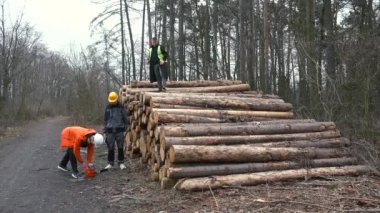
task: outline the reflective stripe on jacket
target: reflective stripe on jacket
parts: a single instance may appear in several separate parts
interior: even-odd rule
[[[87,162],[90,163],[92,162],[92,157],[94,150],[94,144],[88,144],[87,139],[88,141],[87,135],[91,134],[95,134],[97,132],[93,129],[90,129],[77,126],[70,126],[72,127],[67,127],[61,131],[61,142],[60,147],[63,148],[73,148],[74,153],[76,160],[83,164],[83,160],[80,154],[80,147],[86,147],[87,145]]]

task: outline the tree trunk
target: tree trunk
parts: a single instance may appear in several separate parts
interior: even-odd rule
[[[246,61],[246,45],[245,26],[246,12],[247,8],[246,4],[246,0],[240,0],[239,3],[239,35],[239,48],[240,54],[239,52],[240,62],[239,60],[240,67],[239,65],[240,71],[240,79],[244,81],[245,82],[247,82],[247,78]]]
[[[269,142],[283,141],[287,141],[308,140],[317,143],[322,139],[335,138],[340,137],[340,132],[336,130],[330,130],[332,131],[316,132],[303,133],[285,134],[256,135],[241,135],[215,136],[209,136],[187,137],[166,137],[162,138],[161,143],[165,150],[169,149],[171,145],[226,145],[247,144],[251,144]]]
[[[136,80],[136,73],[135,56],[134,43],[133,38],[131,25],[129,15],[129,9],[126,0],[124,0],[125,11],[127,20],[128,27],[130,40],[131,50],[132,65],[133,73],[133,80]]]
[[[304,168],[327,167],[349,165],[353,165],[357,163],[357,158],[344,157],[342,158],[314,159],[305,161],[301,160],[291,161],[271,162],[263,163],[252,163],[230,164],[220,164],[204,165],[184,166],[180,165],[176,166],[175,164],[167,169],[167,177],[175,179],[183,178],[202,177],[221,175],[239,174],[259,172],[280,170],[297,169]]]
[[[179,0],[179,19],[178,30],[179,32],[178,37],[179,35],[178,42],[178,48],[179,68],[179,72],[178,74],[179,80],[185,80],[185,50],[184,52],[185,44],[184,24],[184,0]]]
[[[180,92],[199,93],[219,92],[240,92],[249,91],[250,89],[249,85],[247,84],[239,84],[237,85],[224,86],[206,87],[195,87],[185,88],[187,87],[179,88],[169,88],[168,87],[167,92],[177,91]],[[154,89],[155,92],[158,89]]]
[[[262,172],[256,173],[240,174],[221,176],[217,176],[201,178],[183,179],[178,181],[174,188],[178,190],[207,190],[210,188],[214,189],[224,187],[222,186],[244,185],[255,185],[264,183],[299,179],[307,177],[308,178],[324,176],[332,176],[353,175],[357,175],[369,172],[369,167],[362,165],[356,166],[333,167],[319,168],[308,169],[288,170],[280,171]]]
[[[242,84],[242,81],[219,80],[212,81],[206,80],[205,80],[199,80],[195,81],[168,81],[166,87],[172,88],[183,87],[200,87],[219,86],[226,86],[237,85]],[[157,84],[153,84],[149,81],[131,81],[129,87],[132,88],[156,88]]]
[[[153,103],[152,108],[161,108],[178,109],[201,109],[204,107],[197,107],[193,106],[181,105],[165,104],[159,103]]]
[[[125,53],[124,40],[125,42],[124,29],[123,12],[123,4],[122,0],[120,0],[120,15],[121,37],[122,56],[122,84],[124,85],[126,84],[125,67]]]
[[[175,1],[170,1],[170,5],[169,3],[170,9],[170,25],[169,23],[170,29],[170,52],[169,54],[171,59],[169,60],[170,66],[170,80],[175,81],[173,80],[177,80],[176,76],[175,59],[176,59],[175,52],[175,37],[174,33],[175,29],[175,6],[174,8]]]
[[[210,39],[211,40],[209,32],[211,27],[209,9],[209,0],[206,0],[206,6],[204,7],[204,11],[203,15],[205,18],[205,29],[201,29],[204,31],[204,50],[202,54],[203,56],[203,78],[204,80],[208,80],[210,77],[210,72],[212,72],[212,70],[210,70],[210,67],[211,43]]]
[[[211,76],[211,80],[215,80],[219,78],[218,77],[219,72],[217,64],[218,64],[217,58],[218,54],[217,46],[218,42],[217,30],[218,20],[218,10],[219,4],[218,6],[219,2],[214,0],[214,2],[212,8],[213,9],[212,16],[212,31],[213,35],[212,42],[212,57],[213,55],[212,62],[212,66],[211,70],[212,70]]]
[[[315,10],[314,12],[315,5],[314,1],[306,1],[306,33],[307,49],[306,47],[307,53],[307,68],[308,76],[310,80],[309,86],[310,90],[309,96],[310,96],[310,109],[314,116],[315,117],[319,116],[321,106],[320,99],[320,90],[319,92],[320,85],[317,67],[317,63],[315,43],[315,38],[314,40],[315,32],[314,16]]]
[[[173,123],[218,123],[223,122],[223,120],[218,118],[212,118],[200,116],[186,115],[176,114],[164,113],[153,113],[152,120],[149,122],[154,122],[154,124]]]
[[[244,98],[252,100],[265,100],[278,103],[284,103],[284,100],[280,99],[278,96],[274,95],[265,95],[258,93],[211,93],[213,92],[207,93],[187,93],[187,94],[179,92],[180,93],[171,92],[173,93],[167,93],[147,92],[143,92],[143,102],[146,106],[150,104],[151,97],[189,97],[198,98],[202,99],[203,97],[208,98],[214,98],[219,99],[223,98],[228,99],[235,99]]]
[[[146,5],[145,0],[144,0],[143,5],[143,11],[142,24],[142,28],[141,43],[141,47],[140,70],[140,76],[139,80],[142,81],[143,77],[143,71],[145,70],[144,68],[145,62],[144,64],[145,59],[144,54],[145,50],[144,46],[145,30],[145,11]],[[144,76],[145,78],[145,75]]]
[[[231,122],[246,121],[246,120],[251,121],[261,117],[265,118],[280,119],[293,118],[293,112],[284,112],[262,111],[242,111],[228,110],[206,109],[152,109],[152,115],[151,115],[154,120],[158,119],[160,113],[176,114],[181,115],[190,115],[207,117],[212,118],[218,118],[224,120],[230,120]]]
[[[183,145],[174,145],[169,148],[168,154],[170,163],[209,163],[232,162],[260,162],[275,161],[292,160],[300,158],[329,158],[349,156],[351,154],[343,149],[332,149],[310,148],[284,148],[260,147],[248,145],[222,146],[224,145],[214,146],[205,146]]]
[[[242,92],[246,92],[250,89],[248,84],[241,84],[237,85],[225,86],[205,87],[192,87],[172,88],[167,88],[167,93],[175,92],[180,93],[178,92],[197,93],[221,93]],[[158,88],[133,88],[129,89],[128,87],[127,92],[127,93],[132,94],[143,92],[156,92]]]
[[[147,10],[148,27],[149,43],[150,44],[152,37],[152,31],[151,18],[150,3],[150,1],[148,0],[146,0]]]
[[[153,107],[155,103],[159,103],[181,105],[194,106],[207,108],[222,109],[245,110],[270,111],[291,111],[293,106],[289,103],[281,103],[274,101],[263,99],[264,100],[254,99],[250,100],[245,98],[236,99],[222,99],[214,97],[208,98],[203,97],[202,99],[198,98],[188,97],[152,97],[151,100],[150,106]]]
[[[190,93],[186,94],[180,93],[157,93],[145,92],[143,95],[143,104],[148,105],[160,103],[169,103],[173,104],[173,102],[183,103],[185,99],[199,99],[203,101],[209,101],[207,100],[216,101],[223,101],[227,102],[226,100],[232,101],[251,102],[259,103],[272,104],[286,104],[282,99],[270,98],[262,98],[257,96],[253,94],[249,94],[245,95],[244,94],[228,93]],[[178,98],[175,101],[174,98]],[[184,103],[180,105],[185,105]]]
[[[335,84],[335,80],[336,76],[335,69],[336,64],[335,59],[336,55],[335,54],[334,35],[333,24],[333,18],[332,11],[331,0],[324,0],[323,3],[325,14],[324,19],[326,20],[324,21],[326,28],[326,47],[327,45],[326,54],[326,71],[328,76],[327,83],[326,81],[327,85],[326,91],[334,91],[333,87]]]
[[[268,124],[262,124],[259,122],[255,125],[253,124],[248,126],[244,125],[239,126],[235,125],[227,126],[215,124],[214,126],[163,126],[160,133],[161,137],[170,137],[168,136],[177,137],[199,136],[216,135],[252,135],[275,134],[304,133],[313,132],[320,132],[330,130],[335,130],[336,125],[332,122],[322,122],[308,123]],[[217,112],[218,115],[222,112]],[[179,111],[183,111],[182,109]]]
[[[263,30],[264,40],[264,70],[265,74],[264,91],[267,93],[271,93],[269,77],[269,52],[268,54],[269,48],[269,24],[268,5],[268,1],[270,0],[264,0],[264,14],[263,12],[264,20]]]
[[[346,138],[341,137],[343,138],[324,139],[316,140],[306,140],[286,141],[274,142],[264,143],[260,143],[254,144],[254,146],[269,147],[291,147],[304,148],[308,147],[323,148],[338,148],[347,147],[351,145],[351,142]]]

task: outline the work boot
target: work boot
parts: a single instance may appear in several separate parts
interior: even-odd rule
[[[64,166],[58,165],[57,168],[62,171],[66,172],[69,171],[66,166]]]
[[[165,87],[161,90],[164,92],[166,92],[166,88]]]
[[[103,169],[108,169],[106,170],[113,168],[113,165],[109,164]]]
[[[122,170],[126,169],[126,165],[125,167],[124,163],[121,163],[119,166],[121,170]]]

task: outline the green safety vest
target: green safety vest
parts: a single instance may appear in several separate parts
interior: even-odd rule
[[[157,47],[157,54],[160,61],[160,62],[163,61],[164,61],[164,55],[163,55],[159,44]],[[149,51],[149,58],[151,58],[152,50],[152,48],[150,48]]]

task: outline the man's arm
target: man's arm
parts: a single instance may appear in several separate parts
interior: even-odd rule
[[[121,105],[122,109],[122,114],[125,128],[127,128],[129,124],[128,117],[126,109],[122,106]]]
[[[88,145],[87,152],[87,160],[88,164],[92,163],[92,159],[94,151],[94,143],[93,145],[92,143]]]

